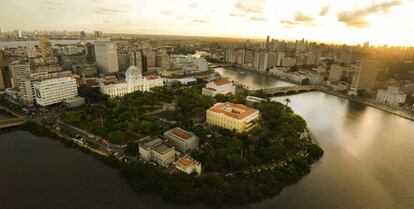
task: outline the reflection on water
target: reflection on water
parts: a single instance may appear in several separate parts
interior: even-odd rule
[[[312,171],[295,185],[285,188],[278,197],[261,202],[244,206],[235,206],[230,208],[271,209],[275,208],[286,209],[347,209],[351,208],[388,209],[405,209],[414,208],[414,122],[390,114],[370,107],[318,92],[311,92],[290,96],[289,106],[297,113],[304,117],[310,129],[325,152],[321,160],[312,166]],[[116,171],[105,166],[91,156],[75,150],[68,149],[56,142],[35,137],[26,132],[17,131],[9,133],[0,133],[0,209],[39,208],[45,209],[62,208],[177,208],[183,207],[164,203],[155,195],[136,195],[124,180],[117,176]],[[223,75],[253,88],[260,88],[269,85],[289,84],[249,72],[243,74],[223,69],[217,69]],[[276,97],[276,101],[283,101],[285,97]],[[197,205],[190,208],[204,208]]]
[[[282,191],[281,195],[273,199],[258,204],[257,208],[268,208],[279,205],[285,208],[330,208],[414,208],[414,160],[414,122],[390,114],[379,110],[329,95],[317,92],[289,96],[291,102],[289,106],[296,112],[304,117],[318,142],[325,151],[324,157],[312,167],[312,172],[300,181],[297,185],[291,186]],[[285,97],[278,97],[273,99],[282,103]]]
[[[248,87],[250,90],[254,90],[272,87],[289,86],[296,85],[291,83],[283,81],[277,80],[268,76],[263,75],[249,71],[243,70],[238,70],[238,71],[225,68],[215,68],[217,69],[213,69],[222,76],[226,77],[238,83]]]

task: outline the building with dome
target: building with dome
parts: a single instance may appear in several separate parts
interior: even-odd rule
[[[100,89],[102,94],[105,94],[112,98],[119,96],[121,97],[126,94],[131,93],[137,91],[149,91],[151,88],[164,85],[162,77],[156,76],[142,76],[141,70],[135,66],[130,66],[125,73],[126,79],[123,81],[100,81]]]

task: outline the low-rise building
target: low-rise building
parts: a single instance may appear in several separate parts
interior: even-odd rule
[[[139,153],[141,158],[146,161],[153,161],[157,163],[158,165],[163,166],[167,166],[175,160],[175,150],[174,146],[159,138],[155,138],[157,139],[152,139],[146,140],[140,143],[139,148]]]
[[[63,100],[78,96],[77,85],[75,79],[70,77],[62,77],[58,78],[50,78],[42,80],[36,81],[33,84],[36,96],[36,103],[42,106],[46,106],[58,103],[63,101]]]
[[[214,81],[207,83],[205,88],[202,89],[202,94],[205,95],[209,96],[213,96],[213,97],[219,94],[225,95],[228,94],[235,94],[235,85],[230,81],[226,79],[218,79]]]
[[[253,108],[248,107],[244,105],[225,102],[227,103],[216,103],[214,106],[207,110],[206,116],[208,124],[218,126],[230,130],[234,130],[239,133],[245,132],[250,130],[255,127],[260,116],[259,111]]]
[[[177,127],[164,132],[164,134],[165,138],[169,140],[169,142],[173,144],[177,150],[183,153],[186,153],[191,151],[198,147],[199,143],[199,138],[192,133],[184,130],[178,127]]]
[[[395,106],[399,106],[399,104],[404,103],[405,103],[405,101],[407,96],[408,95],[404,93],[399,91],[399,87],[388,86],[387,90],[380,89],[377,94],[377,101],[381,102]]]
[[[201,163],[196,161],[190,157],[186,156],[177,161],[176,164],[176,169],[185,173],[189,174],[196,173],[197,175],[201,175]]]
[[[149,76],[143,77],[141,70],[134,66],[130,66],[127,70],[125,74],[126,78],[125,81],[109,81],[105,80],[100,83],[100,89],[102,94],[105,94],[112,98],[119,96],[123,96],[130,93],[137,91],[149,91],[151,88],[164,85],[162,77],[156,76]]]

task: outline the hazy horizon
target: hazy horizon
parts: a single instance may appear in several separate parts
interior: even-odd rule
[[[338,44],[361,44],[368,40],[373,45],[408,46],[414,46],[414,23],[401,21],[410,20],[414,5],[414,0],[392,0],[362,1],[358,0],[340,1],[317,0],[313,1],[299,0],[288,1],[274,0],[230,0],[225,2],[218,0],[207,1],[181,0],[134,0],[115,1],[105,0],[75,0],[70,2],[54,0],[0,0],[0,19],[8,21],[0,21],[0,28],[8,31],[17,29],[33,31],[34,30],[42,31],[47,30],[87,31],[100,30],[105,33],[122,34],[213,37],[255,39],[263,39],[268,35],[275,39],[295,40],[304,38],[311,41]]]

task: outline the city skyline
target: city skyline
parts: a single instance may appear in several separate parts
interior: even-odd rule
[[[129,0],[115,2],[107,0],[76,0],[72,2],[65,2],[53,0],[37,1],[22,0],[18,2],[9,0],[1,0],[0,19],[9,21],[0,22],[0,28],[7,30],[23,29],[28,30],[101,30],[107,33],[120,33],[205,36],[245,38],[261,38],[269,35],[274,38],[291,40],[304,38],[314,41],[335,43],[358,44],[368,41],[373,45],[389,45],[414,46],[414,25],[400,23],[410,19],[410,12],[414,7],[414,2],[409,0],[363,1],[328,1],[324,0],[310,1],[299,0],[284,2],[277,0],[233,0],[224,2],[216,0],[206,2],[178,0],[168,1],[168,4],[161,0],[150,1],[144,0],[137,1]],[[30,14],[30,19],[26,16],[20,14]]]

